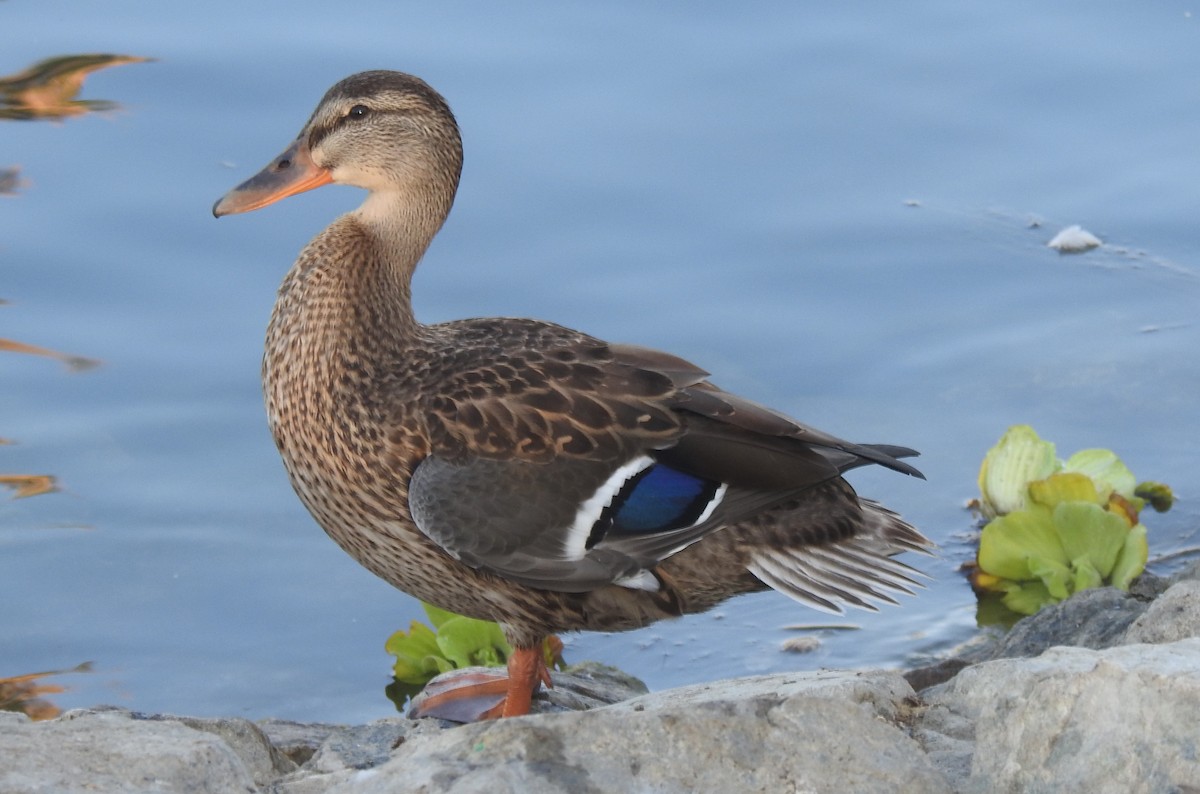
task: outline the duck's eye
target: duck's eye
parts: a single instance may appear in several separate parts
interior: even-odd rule
[[[347,115],[348,118],[355,119],[360,119],[366,117],[369,112],[369,107],[359,104],[351,107]]]

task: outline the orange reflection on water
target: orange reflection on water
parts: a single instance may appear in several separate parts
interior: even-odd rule
[[[12,340],[0,338],[0,351],[18,352],[57,359],[73,371],[85,370],[99,365],[100,361],[81,356],[66,354],[46,348],[19,342]]]
[[[67,690],[63,685],[39,683],[39,679],[54,675],[91,672],[92,662],[85,662],[72,669],[42,672],[10,677],[0,677],[0,710],[22,712],[34,720],[51,719],[59,715],[62,710],[41,696],[48,694],[57,694]]]
[[[53,57],[41,61],[20,72],[0,78],[0,119],[15,120],[59,120],[92,112],[117,109],[119,105],[113,101],[76,99],[87,76],[94,71],[116,65],[151,61],[144,57],[110,54],[84,54]]]
[[[51,475],[0,475],[0,485],[13,489],[13,498],[22,498],[54,492],[58,490],[56,478]]]
[[[58,490],[57,481],[53,475],[39,474],[0,474],[0,486],[12,489],[14,498],[21,498],[51,493]],[[7,339],[0,339],[0,351],[15,352],[42,356],[55,359],[63,363],[73,371],[85,370],[98,365],[99,361],[80,356],[61,353],[47,348]],[[0,438],[0,445],[12,443],[8,439]],[[6,303],[0,299],[0,304]]]

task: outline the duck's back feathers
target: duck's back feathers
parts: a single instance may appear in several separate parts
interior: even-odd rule
[[[700,380],[707,374],[695,367],[687,371],[651,368],[615,357],[612,346],[591,337],[550,323],[514,318],[486,319],[450,322],[426,329],[426,346],[439,352],[421,372],[419,408],[427,420],[434,456],[461,462],[477,458],[542,462],[576,459],[613,461],[626,460],[642,448],[670,446],[684,429],[670,402],[680,384]],[[687,363],[669,356],[681,366]]]

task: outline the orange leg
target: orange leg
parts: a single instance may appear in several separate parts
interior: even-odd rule
[[[410,710],[409,716],[414,718],[430,716],[460,722],[472,722],[500,717],[521,716],[529,713],[532,695],[539,684],[552,685],[540,646],[536,648],[518,648],[509,656],[507,674],[498,671],[466,674],[426,687],[425,696],[419,705]]]
[[[516,648],[508,660],[508,687],[500,716],[507,717],[524,715],[530,713],[531,699],[539,684],[545,684],[548,688],[552,688],[552,684],[541,647],[533,648]]]

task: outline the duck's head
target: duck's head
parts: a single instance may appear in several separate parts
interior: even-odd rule
[[[260,172],[232,190],[212,207],[216,217],[258,209],[280,199],[333,182],[365,188],[375,195],[396,198],[409,205],[422,204],[435,213],[447,213],[456,191],[462,163],[462,147],[457,124],[445,99],[422,80],[409,74],[391,71],[371,71],[354,74],[333,86],[325,95],[295,141]]]

